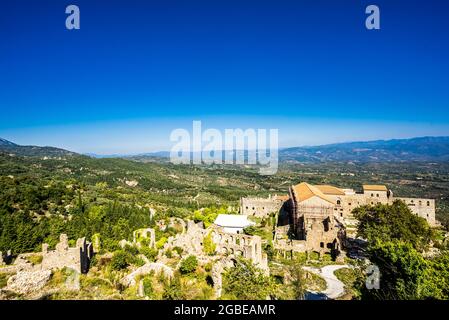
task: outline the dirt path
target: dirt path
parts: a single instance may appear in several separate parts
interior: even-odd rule
[[[344,284],[339,280],[337,278],[334,274],[335,271],[344,268],[351,268],[347,265],[329,265],[322,268],[307,267],[303,267],[304,270],[314,273],[322,277],[326,281],[327,287],[322,293],[326,295],[330,299],[336,299],[344,294]]]

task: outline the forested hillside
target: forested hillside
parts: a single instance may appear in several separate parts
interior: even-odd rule
[[[256,169],[243,166],[189,166],[155,162],[144,163],[121,159],[97,159],[79,155],[66,158],[23,157],[7,154],[0,154],[0,251],[11,249],[16,253],[39,249],[40,244],[44,241],[55,245],[61,232],[66,232],[71,239],[84,236],[90,237],[93,233],[102,233],[112,241],[130,237],[133,229],[149,223],[149,208],[155,209],[159,217],[172,216],[191,217],[196,209],[225,207],[232,211],[238,211],[238,201],[241,196],[277,194],[286,194],[289,186],[302,181],[318,184],[329,184],[360,189],[362,183],[383,183],[393,189],[396,195],[429,197],[437,199],[437,218],[447,223],[449,184],[449,165],[426,163],[396,164],[371,164],[363,165],[329,163],[317,165],[284,165],[275,176],[261,176]]]

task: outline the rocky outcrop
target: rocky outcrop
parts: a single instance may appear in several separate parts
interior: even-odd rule
[[[23,271],[19,272],[15,275],[11,276],[8,280],[6,289],[22,294],[29,294],[37,291],[43,288],[50,278],[51,276],[51,270],[44,270],[42,271]]]

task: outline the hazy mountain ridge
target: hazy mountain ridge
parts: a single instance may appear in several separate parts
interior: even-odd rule
[[[385,161],[449,161],[449,137],[418,137],[420,138],[365,141],[367,142],[357,142],[339,143],[319,146],[286,148],[280,151],[280,162],[315,162],[338,161],[368,162]]]
[[[7,140],[0,138],[0,147],[7,146],[17,146],[17,145]]]
[[[449,161],[449,136],[443,136],[441,137],[421,137],[406,139],[378,140],[338,143],[325,145],[285,148],[279,150],[279,158],[280,162],[306,162],[310,163],[331,162],[387,162],[410,161]],[[22,156],[54,157],[71,156],[79,155],[77,153],[53,147],[21,146],[7,140],[0,138],[0,152],[10,153]],[[144,153],[137,155],[105,155],[87,154],[91,157],[102,158],[121,158],[144,162],[149,161],[166,161],[170,153],[166,151],[150,153]]]
[[[387,162],[410,161],[449,161],[449,136],[443,136],[441,137],[421,137],[406,139],[376,140],[372,141],[367,141],[347,142],[316,146],[284,148],[279,150],[279,162],[305,162],[309,163],[332,162]],[[154,157],[163,158],[169,156],[169,152],[159,152],[157,153],[149,153],[131,157],[131,159],[141,161]]]
[[[36,157],[57,157],[74,156],[78,155],[77,153],[63,149],[54,147],[44,146],[46,147],[34,146],[26,146],[18,145],[14,143],[4,139],[0,138],[0,152],[17,155],[17,156]]]

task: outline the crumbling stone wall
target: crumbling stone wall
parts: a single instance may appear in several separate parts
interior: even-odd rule
[[[229,255],[242,256],[243,258],[251,260],[255,265],[262,269],[268,270],[267,257],[263,252],[262,247],[262,242],[260,237],[241,234],[225,233],[220,227],[211,227],[213,234],[213,240],[217,247],[216,246],[217,253],[224,255]]]
[[[179,247],[183,249],[185,255],[195,255],[199,261],[206,262],[215,259],[210,256],[206,256],[203,250],[203,243],[205,236],[212,232],[212,239],[216,246],[216,254],[219,256],[241,256],[252,261],[257,266],[262,269],[268,270],[267,256],[263,253],[262,246],[262,242],[260,237],[241,234],[225,233],[223,229],[217,226],[212,226],[206,229],[202,228],[200,224],[196,224],[190,220],[187,223],[186,232],[169,238],[163,249],[160,252],[158,260],[162,258],[162,252],[175,247]]]
[[[244,215],[258,217],[263,218],[269,216],[270,213],[274,213],[278,212],[281,208],[284,201],[277,197],[278,196],[272,197],[271,196],[267,198],[248,198],[242,197],[240,201],[240,213]]]
[[[277,239],[274,243],[274,248],[277,250],[283,251],[298,252],[306,252],[307,248],[305,240],[285,239]]]
[[[351,189],[352,192],[344,195],[340,195],[326,194],[326,196],[332,199],[335,203],[333,210],[334,215],[344,220],[345,224],[354,224],[355,220],[352,214],[352,210],[360,206],[366,205],[387,204],[391,204],[396,200],[400,200],[406,203],[411,211],[415,214],[427,220],[427,221],[431,226],[435,226],[437,222],[435,218],[435,199],[402,197],[394,197],[392,190],[384,191],[376,191],[366,190],[362,193],[356,193]]]
[[[141,242],[143,239],[147,239],[149,241],[148,246],[151,248],[155,248],[155,230],[151,228],[143,228],[141,229],[135,230],[133,233],[133,240],[132,242],[125,240],[127,239],[121,239],[123,240],[119,241],[119,245],[121,248],[125,248],[127,246],[131,246],[136,245],[139,249],[142,245]]]
[[[138,268],[126,276],[121,280],[121,283],[126,286],[131,286],[136,285],[136,278],[139,276],[144,276],[153,272],[156,274],[161,274],[165,277],[169,279],[173,278],[174,274],[173,269],[161,263],[152,263],[150,262]]]
[[[69,247],[68,242],[67,234],[60,234],[60,241],[56,246],[55,250],[49,251],[48,248],[48,244],[44,243],[42,245],[42,258],[41,269],[57,269],[67,267],[78,271],[82,273],[87,273],[89,269],[90,263],[94,253],[92,244],[90,242],[86,242],[86,238],[81,238],[76,241],[76,247]]]
[[[172,228],[177,229],[183,233],[186,231],[187,226],[184,220],[180,218],[176,217],[173,217],[169,218],[168,223],[164,220],[160,220],[156,221],[156,224],[159,229],[159,230],[164,231],[168,228]]]
[[[24,254],[19,254],[16,258],[13,264],[2,267],[2,272],[9,273],[14,273],[22,271],[30,271],[35,269],[32,263],[28,261],[28,257],[29,257],[36,254],[33,253],[22,253]]]
[[[306,251],[313,251],[317,252],[321,255],[327,253],[337,256],[341,250],[341,246],[339,236],[339,230],[344,227],[338,225],[338,224],[332,215],[320,218],[312,218],[305,216],[306,226],[305,233],[305,237]],[[327,228],[323,226],[327,224]]]
[[[185,253],[193,255],[200,257],[204,255],[203,250],[203,243],[204,237],[208,234],[208,230],[202,228],[199,224],[195,224],[194,221],[188,220],[187,225],[186,232],[177,234],[173,237],[170,237],[167,242],[164,246],[163,251],[177,247],[182,248]]]
[[[211,274],[215,295],[216,298],[220,298],[222,294],[222,273],[224,272],[225,268],[230,268],[234,266],[234,264],[232,261],[232,257],[226,257],[216,261],[212,267]]]
[[[150,228],[145,228],[143,229],[139,229],[134,231],[133,234],[133,243],[135,243],[139,248],[140,246],[140,240],[145,239],[149,240],[148,246],[152,248],[154,248],[156,243],[155,238],[155,233],[154,229]]]

